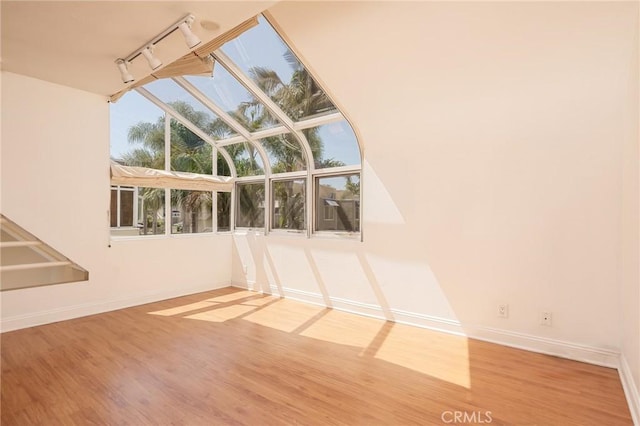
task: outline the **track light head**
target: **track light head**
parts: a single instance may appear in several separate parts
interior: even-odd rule
[[[117,59],[116,63],[120,71],[122,80],[125,84],[133,82],[135,80],[131,73],[129,72],[128,68],[128,64],[125,60],[121,59]]]
[[[195,17],[192,15],[188,15],[183,22],[181,22],[178,26],[184,37],[186,43],[189,48],[193,48],[201,43],[201,41],[191,30],[191,26],[195,20]]]
[[[150,45],[141,50],[141,54],[144,56],[148,63],[150,68],[153,70],[155,70],[162,66],[162,62],[157,58],[153,56],[153,52],[154,46]]]
[[[148,64],[152,70],[156,70],[162,66],[162,61],[153,55],[156,44],[175,31],[179,29],[183,35],[186,43],[189,48],[193,48],[201,43],[200,38],[194,34],[191,30],[192,25],[195,21],[195,16],[189,13],[164,30],[152,39],[127,56],[121,57],[115,61],[120,71],[122,80],[125,84],[133,82],[135,79],[129,71],[129,63],[139,56],[143,56],[147,60]]]

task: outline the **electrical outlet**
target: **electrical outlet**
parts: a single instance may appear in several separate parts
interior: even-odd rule
[[[509,308],[508,304],[499,304],[498,307],[497,311],[498,317],[504,318],[508,318]]]
[[[551,326],[552,324],[552,313],[548,311],[544,311],[540,313],[540,324],[546,326]]]

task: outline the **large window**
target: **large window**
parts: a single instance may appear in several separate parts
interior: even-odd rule
[[[202,175],[230,176],[234,181],[232,193],[187,191],[176,188],[168,190],[164,198],[163,211],[168,218],[166,227],[154,226],[166,234],[201,233],[239,229],[253,229],[265,232],[293,232],[305,235],[334,233],[357,234],[361,231],[361,203],[360,198],[361,152],[356,135],[348,121],[298,57],[263,16],[259,16],[257,25],[210,53],[211,72],[157,80],[138,88],[123,98],[125,108],[113,116],[123,121],[114,134],[127,136],[127,140],[113,144],[121,149],[111,158],[125,164]],[[121,191],[116,193],[111,206],[118,211],[115,226],[131,222],[131,227],[147,224],[148,220],[132,220],[136,203]]]

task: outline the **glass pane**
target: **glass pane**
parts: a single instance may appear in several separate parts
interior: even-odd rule
[[[140,220],[137,224],[139,231],[139,235],[160,235],[165,233],[165,189],[153,188],[138,188],[138,208],[139,212],[138,217]]]
[[[233,160],[236,169],[237,177],[260,175],[264,174],[264,166],[261,158],[255,147],[249,142],[242,143],[226,146],[222,149],[226,150]]]
[[[313,116],[325,114],[337,110],[328,97],[311,76],[263,16],[259,16],[259,25],[245,32],[235,39],[225,44],[222,49],[240,68],[247,75],[279,105],[289,117],[295,121]]]
[[[259,130],[273,127],[280,124],[259,101],[248,92],[223,66],[216,64],[214,67],[214,74],[213,78],[200,76],[185,76],[186,79],[228,113],[246,129],[252,132]]]
[[[111,189],[110,196],[110,227],[116,227],[117,225],[117,193],[117,189]]]
[[[128,190],[120,189],[120,227],[129,227],[133,226],[134,216],[134,190]]]
[[[171,190],[171,203],[172,207],[171,230],[171,234],[212,232],[212,192],[179,190]]]
[[[236,204],[236,227],[240,227],[259,228],[264,227],[264,210],[265,190],[264,183],[237,183]]]
[[[316,230],[321,231],[337,231],[360,232],[360,179],[359,174],[351,174],[347,175],[319,178],[317,179],[316,194]]]
[[[112,186],[110,194],[110,225],[112,228],[121,227],[134,227],[134,216],[137,207],[134,203],[135,192],[135,187]]]
[[[360,153],[358,143],[354,133],[347,121],[341,121],[303,130],[303,133],[308,141],[314,157],[315,168],[321,168],[334,167],[360,164]]]
[[[171,170],[176,171],[204,174],[212,174],[212,163],[213,155],[211,146],[190,130],[172,118],[171,123],[171,135],[170,139],[171,155]]]
[[[217,176],[231,176],[231,170],[227,161],[218,151],[217,158]]]
[[[170,106],[188,120],[201,130],[214,139],[224,139],[236,134],[232,130],[209,109],[182,88],[171,79],[160,79],[147,84],[143,87],[162,101]]]
[[[165,114],[162,110],[135,91],[130,91],[115,103],[110,103],[110,159],[126,165],[146,167],[157,169],[164,169]]]
[[[306,169],[304,154],[301,147],[292,134],[281,135],[265,138],[259,141],[265,149],[269,157],[272,173],[279,173],[304,170]]]
[[[155,235],[164,233],[164,203],[165,189],[147,188],[120,187],[111,191],[111,223],[112,227],[111,232],[111,236],[124,236]],[[117,216],[117,193],[120,192],[120,226],[116,227],[118,223],[114,223]]]
[[[295,179],[297,180],[274,181],[272,185],[273,196],[272,217],[272,229],[305,230],[305,179]]]
[[[231,193],[227,192],[217,192],[217,210],[218,232],[230,231],[230,222],[231,200]]]

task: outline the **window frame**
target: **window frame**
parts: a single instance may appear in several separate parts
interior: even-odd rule
[[[354,238],[358,237],[362,240],[362,210],[362,170],[354,171],[345,171],[337,173],[319,173],[314,176],[314,210],[313,235],[324,236],[352,237]],[[320,185],[319,183],[320,179],[352,176],[354,175],[358,175],[360,184],[360,189],[357,200],[354,200],[354,205],[358,206],[358,210],[354,210],[356,219],[358,223],[358,231],[334,230],[325,230],[319,229],[320,215],[321,210],[324,214],[324,204],[320,210],[320,206],[318,205]]]
[[[138,204],[138,199],[139,195],[137,187],[122,185],[110,185],[110,196],[112,191],[116,191],[116,226],[111,226],[111,221],[113,217],[113,212],[110,206],[110,229],[130,229],[137,228],[137,221],[139,213]],[[132,226],[121,226],[122,204],[121,191],[132,192],[133,197],[132,202]]]
[[[212,147],[212,175],[217,175],[218,152],[226,162],[235,184],[230,192],[229,221],[229,230],[219,231],[218,226],[218,192],[212,192],[212,233],[228,233],[254,231],[265,233],[304,235],[308,238],[319,236],[337,236],[345,238],[358,238],[362,241],[362,215],[363,201],[362,182],[364,154],[357,131],[319,80],[309,69],[290,41],[284,36],[268,13],[263,13],[263,17],[324,93],[336,110],[319,115],[313,115],[294,121],[245,73],[220,48],[210,53],[211,58],[217,62],[216,66],[221,66],[281,124],[251,132],[213,100],[207,96],[183,76],[171,78],[172,82],[183,89],[187,95],[208,109],[236,133],[225,139],[215,139],[179,113],[170,105],[160,100],[144,87],[135,88],[137,92],[164,112],[165,128],[165,170],[171,170],[171,140],[170,122],[174,120],[188,129]],[[360,190],[357,203],[358,231],[319,230],[317,224],[321,208],[317,206],[316,193],[319,189],[319,179],[326,177],[351,175],[358,174],[360,181]],[[303,130],[333,123],[343,121],[353,130],[359,155],[359,163],[346,166],[316,168],[313,153]],[[273,186],[277,181],[304,179],[304,230],[292,230],[275,228],[273,222],[275,215],[275,200]],[[302,148],[306,169],[292,172],[274,173],[271,158],[260,141],[266,137],[289,134]],[[263,214],[264,226],[258,227],[237,226],[239,185],[252,183],[264,185]],[[234,160],[224,147],[239,143],[251,144],[258,154],[264,170],[263,174],[238,177]],[[165,189],[165,217],[170,220],[172,212],[171,189]],[[211,234],[207,232],[194,234],[171,234],[171,226],[166,226],[164,237],[179,237]]]
[[[271,209],[268,208],[269,199],[267,195],[267,182],[263,179],[245,179],[240,180],[239,178],[234,185],[234,191],[235,197],[232,197],[233,201],[232,205],[235,209],[234,216],[234,226],[233,231],[239,230],[243,232],[252,231],[266,233],[268,221],[270,216],[267,212]],[[238,204],[240,201],[239,196],[240,192],[238,188],[241,185],[256,185],[254,184],[263,185],[264,189],[264,198],[262,201],[263,221],[263,225],[254,227],[240,226],[238,224],[238,214],[240,214],[240,207]]]
[[[181,219],[182,225],[184,230],[184,224],[186,215],[186,211],[184,212],[182,210],[178,204],[174,205],[173,202],[173,197],[171,197],[172,202],[170,210],[171,214],[170,233],[172,236],[183,235],[187,235],[210,234],[215,233],[217,228],[216,223],[214,219],[214,215],[217,215],[217,208],[215,203],[217,199],[214,195],[215,191],[203,191],[185,190],[181,190],[172,188],[168,191],[183,191],[191,193],[195,192],[206,193],[211,193],[211,207],[209,212],[211,219],[211,230],[207,231],[193,232],[174,232],[173,227],[174,211],[177,210],[180,214],[175,217]],[[197,213],[199,215],[201,210],[198,210]],[[181,214],[185,212],[184,216]]]
[[[288,173],[285,173],[278,175],[270,180],[269,184],[271,187],[271,198],[270,203],[271,216],[269,226],[269,231],[276,234],[286,234],[305,235],[307,232],[309,227],[307,211],[308,211],[307,193],[308,189],[307,177],[306,173],[302,174],[299,172],[292,172]],[[303,229],[276,228],[274,225],[275,215],[275,203],[276,201],[274,187],[273,189],[274,184],[280,182],[295,181],[300,180],[304,181],[303,186],[303,192],[304,190],[303,198],[304,202],[303,207],[304,211],[303,215],[304,225]]]

